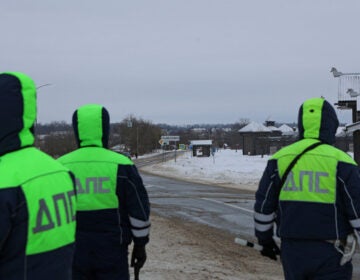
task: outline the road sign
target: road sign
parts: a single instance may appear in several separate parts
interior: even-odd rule
[[[180,136],[161,136],[161,139],[165,141],[175,141],[175,142],[180,140]]]
[[[169,141],[167,140],[161,139],[157,142],[162,146],[165,145],[169,145]]]

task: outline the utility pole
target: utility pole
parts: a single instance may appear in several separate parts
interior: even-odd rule
[[[139,129],[139,124],[137,124],[136,131],[136,158],[138,157],[139,153],[139,148],[138,150],[139,144],[139,134],[138,127]]]
[[[35,142],[36,144],[39,148],[40,150],[40,145],[37,133],[38,123],[38,114],[36,114],[35,124],[34,131]],[[53,85],[51,83],[47,83],[36,87],[37,92],[40,88]]]

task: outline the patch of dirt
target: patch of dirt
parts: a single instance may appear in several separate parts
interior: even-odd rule
[[[151,220],[152,224],[150,238],[150,242],[147,247],[148,260],[143,268],[140,272],[140,279],[161,280],[183,280],[187,279],[196,280],[214,279],[229,280],[268,280],[283,279],[283,276],[280,261],[273,261],[260,255],[259,252],[247,247],[243,247],[234,243],[234,236],[213,228],[203,225],[175,218],[167,218],[152,214]]]

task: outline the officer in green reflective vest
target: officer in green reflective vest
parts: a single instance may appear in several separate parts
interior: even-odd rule
[[[129,280],[128,257],[128,246],[133,241],[134,245],[131,258],[131,263],[137,273],[146,261],[146,254],[145,247],[149,240],[150,222],[149,218],[150,210],[148,195],[141,178],[134,163],[126,156],[107,149],[110,123],[108,111],[102,106],[97,104],[89,104],[80,107],[73,114],[73,126],[79,149],[62,156],[58,160],[72,171],[76,178],[76,184],[78,197],[77,212],[76,246],[73,270],[73,279],[122,280]]]
[[[275,153],[268,162],[256,193],[255,214],[255,233],[259,242],[263,247],[261,254],[275,260],[280,253],[286,280],[317,279],[351,279],[352,275],[351,255],[344,251],[347,239],[351,234],[360,232],[360,179],[358,166],[349,155],[333,146],[335,142],[335,136],[339,123],[334,108],[324,98],[312,98],[307,100],[301,105],[298,116],[299,140]],[[273,238],[274,230],[273,223],[277,224],[276,233],[281,239],[281,252]]]
[[[76,202],[74,181],[67,169],[50,157],[34,147],[34,126],[36,118],[36,88],[33,80],[23,73],[14,72],[0,73],[0,279],[13,280],[25,279],[32,280],[71,280],[71,273],[75,235],[75,226]]]

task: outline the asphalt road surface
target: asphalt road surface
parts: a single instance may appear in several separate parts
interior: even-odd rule
[[[252,239],[254,235],[253,222],[253,214],[254,194],[248,191],[243,191],[218,187],[191,183],[160,177],[142,174],[150,198],[152,211],[162,216],[182,218],[190,221],[202,223],[216,228],[223,229],[231,233],[235,236],[240,235],[244,238],[248,238]]]

